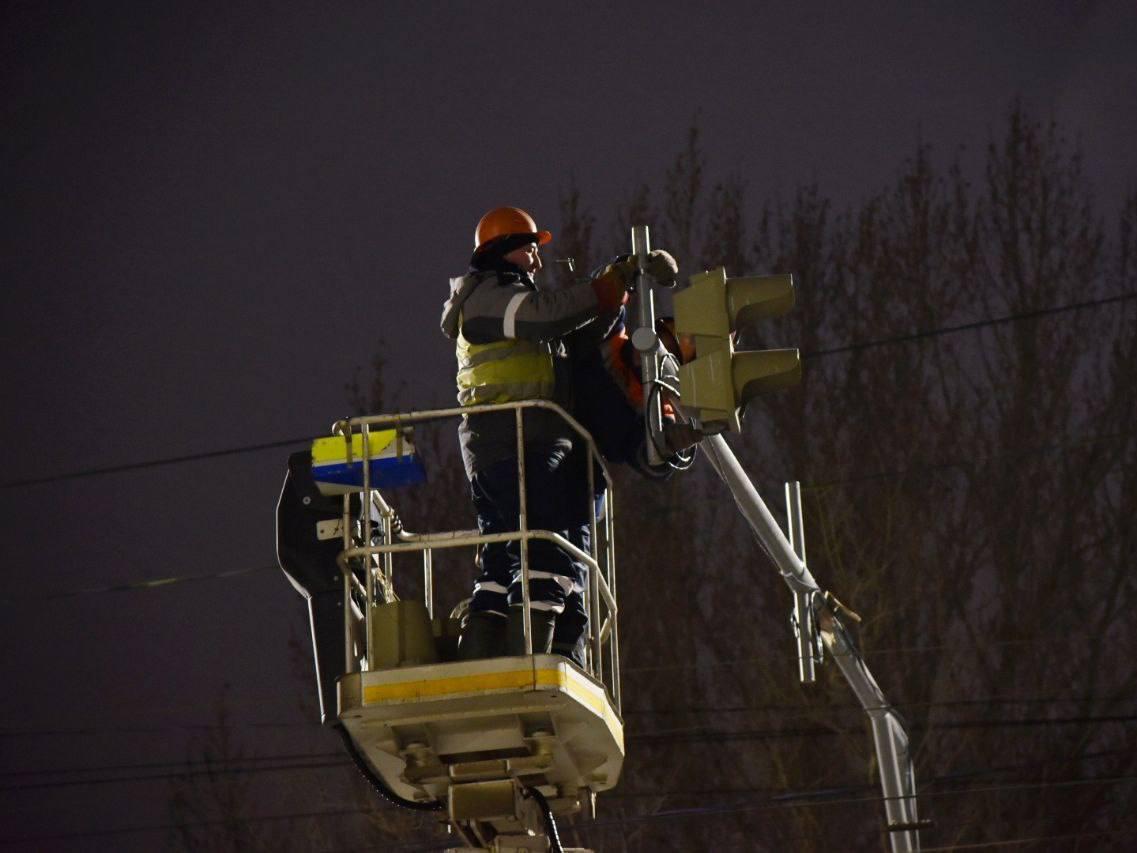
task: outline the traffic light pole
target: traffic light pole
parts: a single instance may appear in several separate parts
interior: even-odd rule
[[[648,225],[632,227],[632,252],[637,260],[637,323],[630,340],[640,356],[642,384],[644,391],[644,413],[647,457],[650,465],[660,465],[663,460],[657,449],[659,436],[662,431],[662,413],[661,394],[651,392],[656,386],[660,373],[659,339],[657,334],[654,301],[654,282],[644,271],[648,255],[651,250]]]
[[[722,435],[711,435],[703,440],[702,447],[708,460],[730,490],[740,511],[751,527],[760,544],[773,561],[798,602],[804,599],[815,603],[822,640],[871,721],[891,844],[892,853],[909,853],[920,850],[918,829],[928,824],[918,820],[914,769],[909,750],[909,740],[900,718],[887,700],[837,616],[830,607],[804,562],[804,546],[800,518],[791,522],[791,530],[801,556],[794,550]],[[798,631],[809,631],[814,622],[798,617]],[[806,639],[812,647],[812,638],[807,635]],[[803,654],[799,639],[799,658]]]

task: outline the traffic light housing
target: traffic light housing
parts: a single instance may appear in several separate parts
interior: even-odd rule
[[[793,278],[791,274],[745,277],[728,279],[723,267],[691,276],[689,286],[674,295],[675,328],[678,333],[694,336],[695,359],[679,368],[681,403],[697,417],[708,431],[725,428],[740,431],[739,413],[748,401],[759,393],[790,387],[801,381],[800,353],[796,348],[753,351],[734,351],[733,333],[759,319],[780,316],[791,310],[794,304]]]

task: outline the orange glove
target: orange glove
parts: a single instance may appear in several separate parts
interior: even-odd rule
[[[627,287],[634,275],[636,269],[634,260],[625,260],[608,265],[600,275],[593,279],[591,283],[601,308],[605,312],[615,311],[618,307],[628,301]]]

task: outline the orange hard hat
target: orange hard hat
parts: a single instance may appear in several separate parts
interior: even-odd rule
[[[479,221],[476,227],[474,239],[475,249],[479,249],[496,238],[508,235],[533,235],[534,241],[540,245],[548,243],[552,238],[551,232],[537,229],[536,223],[528,213],[516,207],[498,207],[487,212]]]

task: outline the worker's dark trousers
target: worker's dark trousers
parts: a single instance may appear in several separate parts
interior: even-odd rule
[[[571,458],[555,451],[547,453],[527,452],[526,457],[527,525],[530,530],[539,529],[559,533],[579,545],[581,525],[587,522],[588,505],[582,465],[569,463]],[[567,600],[579,601],[586,582],[585,569],[568,553],[547,540],[533,539],[529,543],[530,599],[532,608],[559,614],[564,612]],[[523,601],[521,585],[520,542],[488,543],[481,549],[481,571],[475,584],[471,612],[490,611],[506,617],[510,605],[520,606]],[[519,529],[519,501],[517,463],[512,459],[476,473],[470,485],[479,530],[482,534],[513,532]],[[574,604],[574,619],[586,618],[582,605]]]
[[[585,652],[582,641],[585,636],[589,618],[582,589],[579,593],[575,591],[566,598],[564,610],[557,616],[553,638],[553,651],[571,659],[581,667],[585,666]],[[590,552],[591,532],[590,525],[586,522],[569,531],[569,541],[586,553]],[[580,565],[582,573],[582,588],[588,587],[588,566]]]

